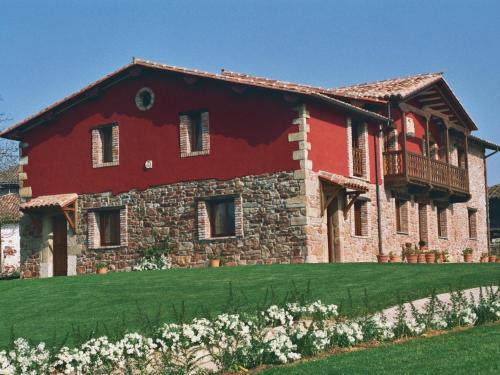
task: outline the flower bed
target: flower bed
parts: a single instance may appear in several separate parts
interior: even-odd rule
[[[409,315],[402,304],[395,319],[389,319],[380,313],[349,320],[339,316],[337,305],[326,305],[318,301],[309,304],[289,303],[282,306],[274,305],[259,313],[249,314],[223,314],[211,319],[195,319],[190,323],[166,324],[159,328],[151,338],[135,333],[128,333],[120,341],[112,342],[106,337],[91,339],[80,347],[71,349],[66,347],[56,350],[50,350],[42,343],[32,347],[24,338],[16,339],[10,351],[0,351],[0,374],[49,374],[53,373],[76,374],[101,374],[133,372],[148,374],[201,373],[221,372],[255,367],[264,364],[286,363],[336,347],[351,347],[369,341],[388,341],[403,337],[423,335],[427,330],[441,330],[461,326],[470,326],[500,320],[500,293],[490,288],[480,295],[479,301],[470,300],[461,292],[452,292],[450,303],[441,302],[434,294],[422,310],[412,309]]]

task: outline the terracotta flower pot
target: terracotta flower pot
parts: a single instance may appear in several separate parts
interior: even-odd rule
[[[388,263],[389,257],[390,256],[386,255],[378,254],[377,257],[378,263]]]
[[[422,263],[426,263],[426,254],[419,254],[417,255],[418,263],[424,264]]]
[[[407,255],[406,258],[407,262],[413,264],[417,263],[417,260],[418,258],[416,254],[412,254],[414,255]]]
[[[467,254],[463,256],[464,258],[464,262],[468,263],[472,263],[473,257],[473,255],[471,254]]]
[[[210,267],[212,267],[216,268],[220,266],[220,259],[210,259],[209,263]]]
[[[429,264],[431,264],[435,262],[435,254],[433,253],[426,253],[425,256],[426,262]]]
[[[491,255],[488,257],[488,261],[493,263],[499,260],[496,259],[496,255]]]
[[[488,256],[484,256],[480,258],[480,262],[483,263],[487,263],[489,261],[489,257]]]
[[[104,274],[108,273],[108,267],[105,267],[97,269],[97,273],[100,274]]]
[[[390,256],[390,263],[397,263],[401,262],[401,257],[399,256],[397,256],[393,255],[395,256]]]

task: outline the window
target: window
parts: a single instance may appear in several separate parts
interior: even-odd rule
[[[201,113],[193,113],[189,115],[189,133],[191,152],[202,151],[203,147],[203,141],[202,137],[203,129],[201,115]]]
[[[148,110],[152,107],[154,103],[155,97],[154,93],[150,88],[144,87],[139,90],[136,95],[135,100],[136,106],[137,106],[139,110],[144,111]]]
[[[105,127],[99,130],[101,138],[102,146],[102,162],[105,163],[112,162],[113,160],[113,144],[112,127]]]
[[[101,246],[120,246],[120,214],[119,210],[111,210],[109,211],[100,211],[98,219],[99,223],[100,243]]]
[[[119,129],[117,124],[106,124],[98,127],[92,130],[92,163],[94,168],[96,168],[119,165]]]
[[[364,165],[365,161],[364,130],[365,132],[364,125],[356,121],[352,121],[351,133],[352,137],[351,138],[353,175],[359,177],[363,177],[365,174],[365,167]]]
[[[210,237],[220,237],[235,236],[235,202],[234,198],[225,198],[223,199],[217,199],[209,200],[206,202],[210,226]]]
[[[127,246],[128,242],[127,227],[127,210],[126,206],[121,206],[119,207],[110,207],[90,209],[88,212],[88,244],[89,248],[98,249],[102,247]]]
[[[395,204],[396,226],[396,231],[399,233],[408,233],[408,201],[400,199],[395,199]]]
[[[477,210],[469,208],[468,211],[468,220],[469,238],[473,239],[477,238],[477,217],[476,219],[477,214]]]
[[[367,221],[368,217],[367,207],[369,201],[358,199],[354,203],[354,208],[353,212],[354,216],[354,236],[368,236],[368,225]]]
[[[209,154],[210,147],[209,130],[209,113],[206,111],[192,111],[180,115],[180,135],[181,157],[204,155]]]
[[[446,207],[442,206],[438,206],[436,207],[437,211],[437,222],[438,236],[444,238],[448,237],[447,236],[447,211]]]

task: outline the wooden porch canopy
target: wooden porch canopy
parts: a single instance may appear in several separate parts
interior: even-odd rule
[[[359,196],[360,194],[368,192],[368,184],[358,179],[350,178],[324,171],[319,171],[319,179],[328,183],[332,187],[327,190],[322,187],[322,192],[321,196],[322,202],[322,210],[321,214],[323,215],[324,211],[342,189],[346,189],[348,195],[353,196],[344,208],[344,215],[346,214]]]
[[[64,194],[41,196],[34,198],[27,202],[20,205],[20,210],[28,213],[32,211],[36,211],[48,209],[52,209],[61,210],[71,228],[76,232],[77,214],[77,201],[78,195],[74,192],[69,194]]]

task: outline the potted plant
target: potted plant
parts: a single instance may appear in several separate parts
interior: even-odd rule
[[[416,249],[414,249],[412,244],[410,243],[405,243],[402,247],[402,253],[407,262],[412,264],[417,263],[417,258]]]
[[[484,251],[481,255],[480,260],[481,263],[485,263],[489,261],[488,253],[484,253]]]
[[[441,253],[442,258],[443,256],[443,262],[446,263],[450,262],[449,255],[448,251],[446,250],[444,250]]]
[[[389,259],[389,256],[384,254],[377,254],[377,257],[378,263],[388,263]]]
[[[499,260],[495,259],[497,258],[496,255],[489,255],[488,260],[488,261],[493,263]]]
[[[389,254],[390,262],[392,263],[396,263],[401,262],[401,256],[391,251]]]
[[[108,267],[107,263],[103,262],[99,262],[96,267],[97,269],[97,273],[100,274],[104,274],[108,273]]]
[[[427,242],[425,240],[421,240],[418,242],[419,248],[422,252],[426,252],[428,249]]]
[[[469,263],[471,263],[473,258],[473,249],[471,248],[465,248],[462,252],[462,254],[464,258],[464,262]]]
[[[444,261],[444,257],[443,252],[442,252],[438,250],[433,250],[432,252],[434,253],[435,257],[435,263],[443,263]]]
[[[221,256],[217,254],[213,254],[208,257],[209,261],[209,266],[215,268],[220,267],[222,258]]]
[[[429,251],[425,253],[425,259],[428,264],[432,264],[435,263],[436,255],[434,251]]]
[[[417,247],[415,244],[415,250],[417,254],[417,259],[418,263],[422,264],[426,263],[426,253],[420,248],[417,249]]]

